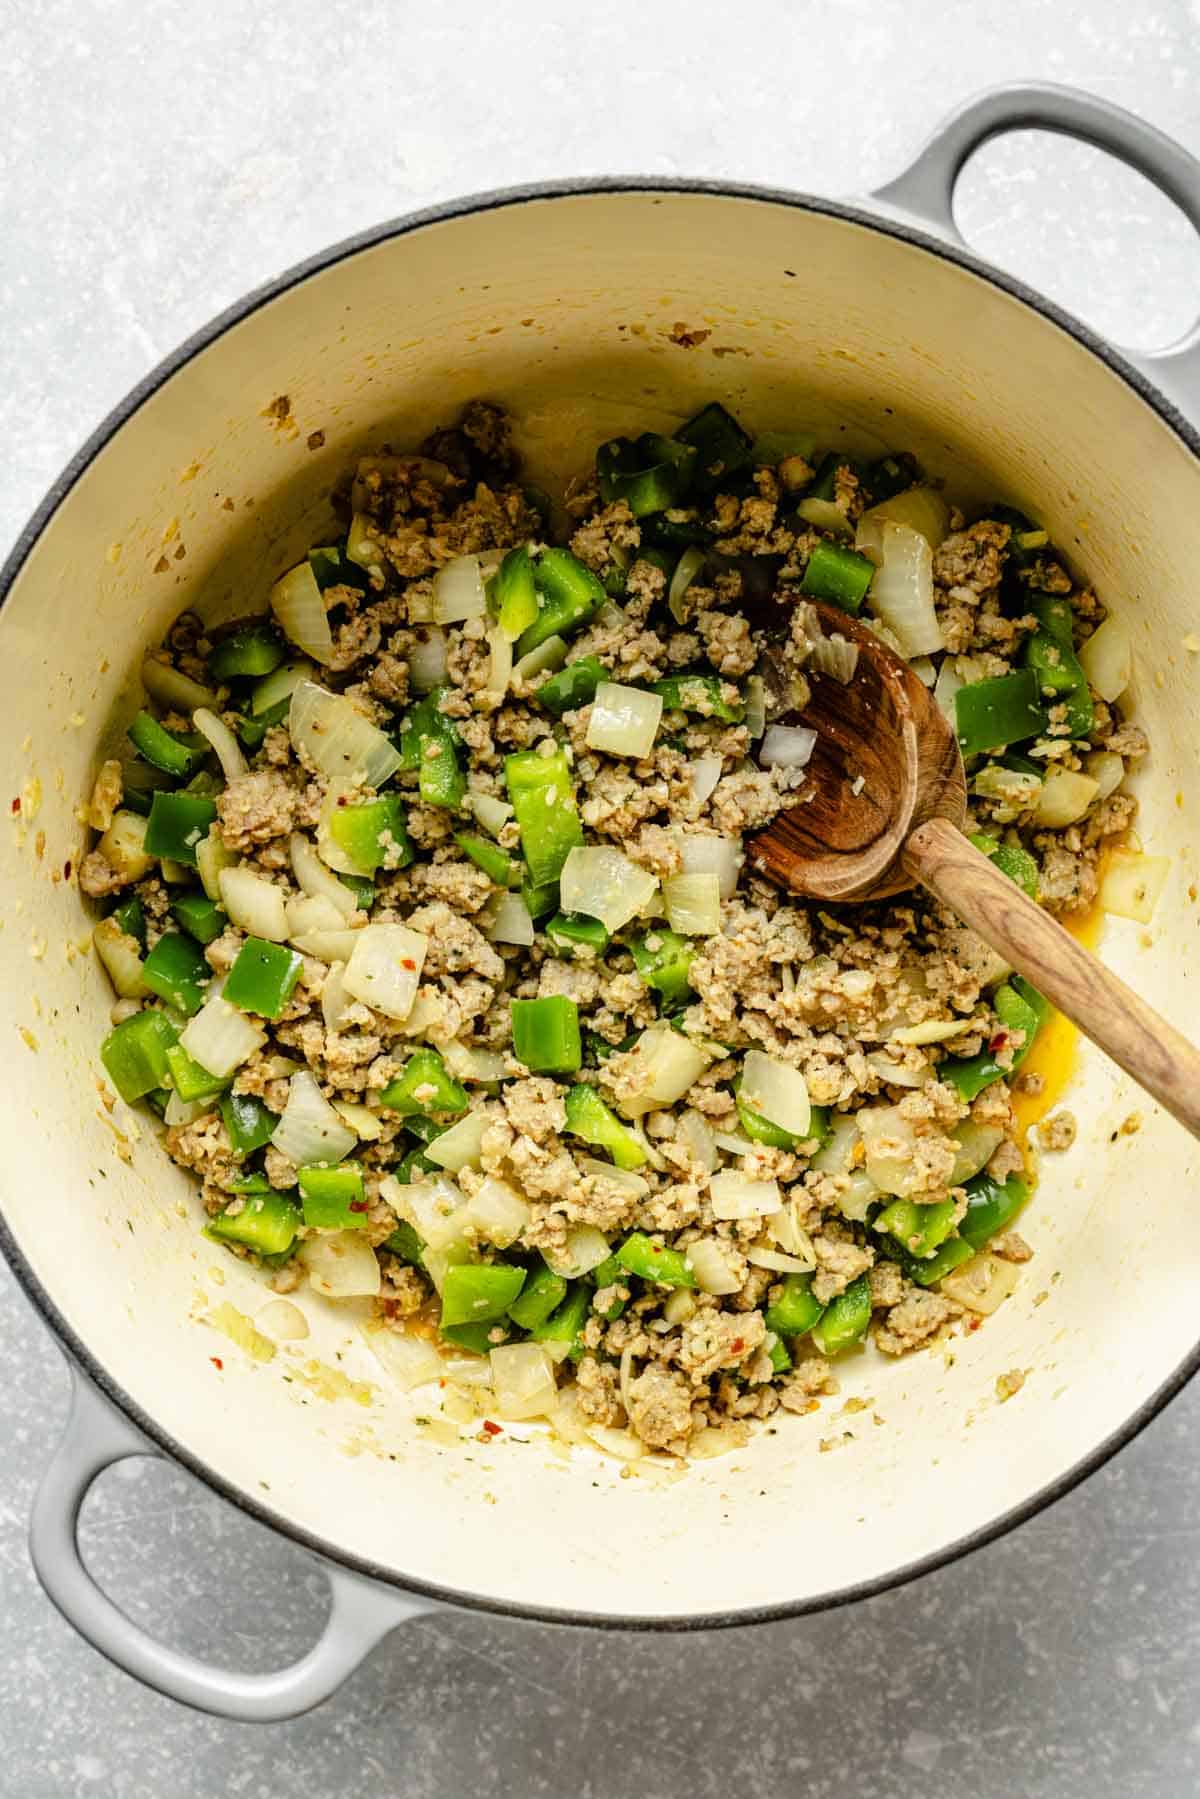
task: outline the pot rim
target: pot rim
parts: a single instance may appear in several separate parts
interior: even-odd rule
[[[479,192],[397,217],[341,240],[259,285],[189,336],[147,373],[105,417],[66,465],[28,520],[0,569],[1,609],[39,537],[82,475],[130,419],[173,375],[237,324],[303,281],[367,249],[442,222],[527,203],[622,193],[695,194],[783,206],[848,222],[910,244],[989,282],[1066,332],[1131,387],[1200,459],[1200,431],[1123,355],[1086,325],[1023,281],[904,219],[793,190],[704,178],[629,176],[554,179]],[[107,1399],[153,1444],[225,1501],[317,1556],[388,1587],[436,1602],[518,1619],[607,1630],[682,1632],[750,1625],[816,1614],[900,1588],[999,1539],[1071,1492],[1140,1434],[1200,1368],[1200,1341],[1152,1395],[1071,1468],[992,1520],[937,1550],[890,1571],[810,1598],[711,1613],[654,1615],[595,1612],[502,1600],[404,1575],[336,1546],[292,1522],[238,1486],[178,1442],[113,1379],[41,1284],[0,1209],[0,1250],[41,1320]]]

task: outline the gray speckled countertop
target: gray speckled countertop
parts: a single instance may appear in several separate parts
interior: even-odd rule
[[[246,289],[325,244],[389,215],[476,188],[574,172],[647,171],[726,175],[832,193],[863,191],[896,171],[941,113],[982,84],[1025,76],[1075,81],[1140,112],[1200,152],[1200,7],[1195,0],[945,7],[940,0],[827,0],[824,5],[593,7],[420,8],[394,0],[113,4],[113,0],[35,0],[0,10],[3,334],[0,338],[0,538],[7,544],[71,451],[152,362]],[[696,1798],[752,1789],[757,1795],[1078,1799],[1183,1799],[1200,1789],[1200,1389],[1194,1388],[1088,1485],[1008,1539],[905,1590],[823,1617],[720,1635],[628,1639],[448,1614],[398,1630],[331,1704],[297,1723],[262,1729],[193,1716],[117,1674],[70,1632],[35,1586],[24,1543],[31,1492],[64,1420],[67,1380],[59,1353],[0,1264],[0,1794],[18,1799],[341,1799],[344,1794]],[[991,146],[960,186],[960,219],[974,243],[1127,342],[1163,342],[1190,322],[1200,290],[1200,249],[1171,209],[1134,177],[1081,148],[1026,136]],[[323,1586],[302,1557],[161,1464],[128,1463],[96,1487],[83,1527],[91,1565],[131,1612],[179,1645],[264,1669],[297,1655],[319,1628]]]

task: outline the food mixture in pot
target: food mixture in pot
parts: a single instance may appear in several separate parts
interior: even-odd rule
[[[555,503],[523,484],[503,412],[479,401],[414,454],[369,456],[345,483],[341,531],[245,606],[251,616],[213,631],[187,612],[147,660],[128,760],[104,762],[89,807],[98,839],[80,871],[83,890],[107,906],[94,940],[119,996],[101,1056],[110,1086],[160,1115],[166,1152],[199,1179],[207,1236],[260,1266],[271,1289],[372,1302],[388,1365],[411,1387],[459,1369],[489,1419],[553,1418],[565,1434],[626,1452],[703,1453],[742,1442],[752,1420],[813,1409],[862,1340],[895,1357],[975,1326],[1011,1293],[1031,1252],[1014,1225],[1030,1181],[1012,1103],[1047,1006],[970,931],[923,893],[841,910],[794,901],[756,876],[748,848],[780,809],[803,802],[812,734],[793,721],[812,671],[852,681],[857,650],[817,626],[812,598],[861,614],[915,667],[955,723],[968,770],[971,834],[1003,871],[1056,913],[1092,905],[1148,917],[1161,867],[1119,843],[1135,812],[1123,778],[1148,746],[1114,705],[1129,683],[1129,639],[1032,520],[1000,504],[964,519],[903,452],[864,462],[791,435],[756,440],[714,403],[674,433],[607,442]],[[1046,1147],[1068,1149],[1074,1122],[1064,1113],[1043,1127]]]

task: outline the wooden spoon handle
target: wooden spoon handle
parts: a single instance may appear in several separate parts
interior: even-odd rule
[[[944,902],[1194,1135],[1200,1138],[1200,1052],[987,859],[946,819],[931,819],[917,828],[907,839],[901,858],[904,869]]]

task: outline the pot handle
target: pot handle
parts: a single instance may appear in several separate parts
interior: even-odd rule
[[[127,1617],[96,1585],[81,1559],[77,1537],[79,1510],[93,1481],[108,1467],[129,1457],[161,1454],[76,1368],[72,1367],[73,1395],[67,1429],[42,1480],[33,1504],[29,1538],[32,1561],[42,1588],[70,1625],[104,1656],[138,1680],[183,1704],[240,1722],[276,1722],[302,1714],[332,1696],[378,1642],[401,1622],[437,1608],[320,1560],[332,1590],[332,1606],[320,1639],[306,1655],[288,1667],[268,1674],[251,1675],[214,1667],[163,1645]]]
[[[1016,82],[985,91],[964,103],[941,124],[906,171],[870,196],[885,207],[932,228],[941,237],[961,246],[964,242],[953,217],[953,194],[959,176],[969,157],[991,138],[1014,130],[1040,129],[1079,139],[1109,153],[1144,176],[1177,205],[1194,228],[1200,233],[1200,160],[1146,121],[1092,94],[1055,84]],[[1119,347],[1122,355],[1153,382],[1191,419],[1200,414],[1200,321],[1180,341],[1158,352]]]

